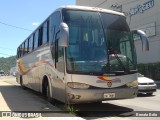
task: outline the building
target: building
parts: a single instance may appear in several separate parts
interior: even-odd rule
[[[111,9],[116,11],[123,12],[126,16],[127,21],[131,29],[131,30],[138,29],[145,31],[149,39],[150,49],[149,51],[143,52],[142,49],[142,45],[140,40],[135,40],[135,44],[137,53],[137,57],[138,63],[153,63],[160,62],[160,18],[160,0],[77,0],[76,3],[77,5],[86,6],[99,7],[107,9]]]

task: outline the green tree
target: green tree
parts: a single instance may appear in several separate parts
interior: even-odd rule
[[[0,70],[2,70],[6,73],[10,71],[11,68],[16,66],[16,56],[13,56],[9,57],[6,58],[2,57],[0,59]]]

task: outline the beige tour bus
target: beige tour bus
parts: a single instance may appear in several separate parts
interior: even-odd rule
[[[17,49],[17,60],[16,75],[17,81],[22,87],[26,87],[42,93],[49,100],[52,98],[63,102],[72,104],[81,103],[98,102],[106,100],[125,99],[136,97],[138,91],[137,72],[137,62],[136,53],[133,36],[138,35],[142,41],[142,50],[148,50],[149,48],[148,40],[144,32],[140,30],[135,30],[131,31],[126,21],[125,14],[105,9],[79,6],[65,6],[57,9],[31,34],[22,42]]]

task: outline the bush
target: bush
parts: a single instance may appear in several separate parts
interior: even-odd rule
[[[138,71],[145,76],[151,78],[155,80],[160,80],[160,61],[159,63],[155,63],[143,64],[138,64]]]

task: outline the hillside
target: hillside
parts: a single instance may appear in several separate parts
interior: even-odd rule
[[[11,70],[9,69],[16,66],[16,56],[12,56],[7,58],[1,57],[0,60],[0,70],[3,70],[4,72],[8,72]]]

